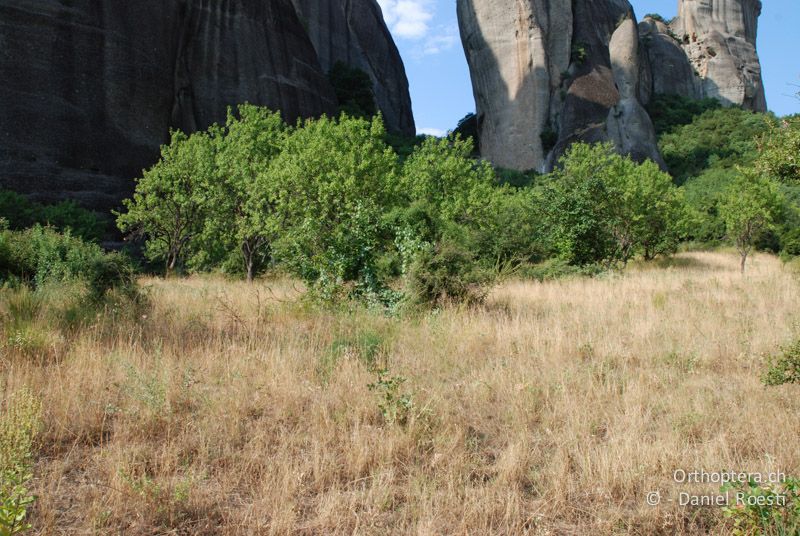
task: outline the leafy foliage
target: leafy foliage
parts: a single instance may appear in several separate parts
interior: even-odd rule
[[[382,120],[378,117],[371,121],[343,116],[338,120],[323,118],[315,121],[309,120],[287,136],[281,153],[274,158],[264,180],[273,185],[276,222],[280,225],[281,233],[274,245],[277,256],[289,270],[323,295],[341,292],[343,284],[357,284],[373,290],[378,286],[375,281],[375,263],[387,236],[381,224],[384,208],[392,206],[396,193],[396,154],[383,142],[385,131]]]
[[[690,124],[698,117],[708,111],[722,108],[718,100],[710,98],[699,100],[692,99],[674,94],[655,94],[648,105],[647,110],[653,121],[657,136],[674,131],[678,127]],[[660,15],[645,15],[663,22],[664,22]]]
[[[333,87],[339,103],[339,110],[353,117],[370,119],[378,113],[375,101],[372,81],[367,73],[355,67],[350,66],[343,62],[337,61],[332,68],[329,74],[329,79]]]
[[[480,139],[479,134],[479,127],[477,115],[474,113],[469,113],[459,120],[456,127],[453,131],[453,135],[465,140],[473,139],[473,155],[478,155],[480,151],[479,143]]]
[[[26,522],[28,511],[35,500],[26,487],[32,476],[34,442],[40,426],[41,403],[28,389],[22,389],[9,398],[0,416],[0,535],[9,536],[22,533],[30,529],[31,525]]]
[[[145,237],[145,255],[151,260],[160,260],[165,262],[167,273],[172,273],[184,263],[202,230],[210,204],[211,189],[215,176],[215,160],[214,147],[211,136],[207,133],[200,132],[188,137],[178,131],[173,132],[170,144],[162,146],[161,160],[139,179],[132,199],[125,200],[126,213],[118,214],[117,223],[122,231],[137,237]]]
[[[478,262],[488,251],[481,249],[482,240],[494,225],[498,200],[504,195],[509,195],[508,190],[495,188],[494,173],[489,163],[471,160],[472,142],[455,137],[441,139],[427,138],[405,162],[400,179],[401,205],[410,208],[397,210],[392,216],[398,247],[403,258],[402,265],[407,291],[414,302],[436,303],[449,300],[468,301],[481,300],[485,286],[491,279],[489,273],[478,266]]]
[[[783,536],[796,535],[800,530],[800,479],[788,478],[783,482],[773,485],[764,485],[753,482],[737,482],[723,486],[722,491],[731,493],[736,499],[736,505],[725,507],[722,511],[733,527],[732,535],[741,536],[759,535],[768,536]]]
[[[582,265],[600,262],[610,264],[617,262],[626,263],[636,252],[642,251],[648,259],[660,253],[670,253],[676,248],[684,215],[684,204],[679,191],[672,185],[670,177],[663,173],[652,161],[637,165],[628,158],[615,154],[611,145],[598,145],[574,144],[560,161],[561,169],[555,171],[544,186],[545,220],[553,246],[557,253],[570,264]]]
[[[85,209],[79,206],[73,201],[65,201],[52,205],[46,205],[30,201],[27,197],[12,191],[0,189],[0,217],[7,220],[10,229],[21,230],[39,224],[51,226],[55,229],[61,231],[69,230],[74,235],[88,241],[100,242],[106,234],[109,222],[99,214]]]
[[[773,124],[767,132],[762,135],[758,142],[760,153],[755,164],[756,168],[760,173],[788,184],[800,184],[800,118],[784,119],[780,125]]]
[[[795,383],[800,384],[800,339],[786,347],[782,348],[781,355],[773,356],[769,359],[768,367],[762,378],[764,384],[770,386],[775,386],[790,383]]]
[[[85,242],[67,232],[62,234],[38,225],[24,231],[0,231],[0,281],[16,281],[30,284],[36,288],[42,288],[50,284],[76,281],[86,284],[90,292],[90,297],[96,301],[102,299],[109,291],[116,289],[131,295],[135,293],[132,264],[125,257],[117,253],[106,253],[97,245]]]
[[[194,264],[209,263],[213,266],[214,257],[208,258],[208,251],[216,252],[216,257],[227,256],[226,263],[236,262],[229,258],[235,252],[235,258],[243,264],[249,282],[267,263],[270,256],[270,248],[276,234],[275,222],[273,216],[275,208],[270,196],[273,190],[267,181],[269,177],[266,173],[272,160],[279,154],[288,131],[279,114],[271,112],[265,108],[242,104],[238,110],[238,118],[229,109],[226,127],[212,130],[212,142],[215,146],[215,180],[208,185],[209,200],[204,230],[200,238],[205,246],[195,253]]]
[[[783,205],[783,200],[774,182],[753,172],[739,174],[729,188],[720,207],[720,214],[726,225],[728,237],[735,245],[741,257],[741,269],[744,273],[747,258],[759,237],[773,227]]]
[[[414,408],[413,398],[411,394],[401,392],[402,385],[406,383],[407,379],[401,376],[390,376],[389,369],[380,369],[376,371],[377,375],[376,381],[368,385],[369,389],[378,393],[380,397],[380,401],[378,406],[382,416],[387,424],[392,425],[396,423],[402,425],[406,425]]]
[[[678,127],[660,137],[659,147],[670,171],[677,184],[683,184],[692,177],[696,177],[709,169],[733,169],[737,166],[751,165],[757,155],[756,138],[766,132],[774,121],[770,115],[754,113],[736,108],[726,108],[705,112],[690,124]]]

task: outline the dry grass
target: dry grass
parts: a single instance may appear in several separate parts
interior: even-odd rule
[[[147,280],[154,308],[135,325],[102,323],[47,346],[48,359],[34,359],[7,346],[0,377],[3,396],[27,385],[42,397],[44,422],[34,484],[38,500],[31,520],[39,534],[727,534],[717,508],[688,509],[669,501],[681,491],[701,492],[705,486],[674,483],[675,469],[771,471],[800,475],[800,398],[797,385],[766,389],[758,381],[765,355],[798,335],[800,328],[800,281],[771,257],[757,255],[746,278],[739,276],[735,256],[717,253],[685,253],[665,267],[633,267],[623,276],[544,283],[514,282],[497,289],[483,309],[451,309],[414,318],[387,318],[360,310],[331,312],[303,306],[287,281],[249,285],[205,279],[171,281]],[[411,394],[414,405],[407,423],[386,423],[379,410],[380,392],[367,387],[377,380],[369,361],[407,379],[397,394]],[[656,509],[645,504],[645,494],[659,489],[666,500]]]

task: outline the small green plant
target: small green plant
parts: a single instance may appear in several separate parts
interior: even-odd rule
[[[767,369],[762,377],[762,382],[768,386],[776,386],[791,383],[800,384],[800,338],[790,345],[783,348],[780,354],[769,358]]]
[[[579,66],[584,64],[588,57],[588,52],[586,44],[581,42],[576,42],[572,44],[571,53],[571,62]]]
[[[800,533],[800,479],[788,478],[784,482],[774,485],[762,485],[752,481],[731,483],[722,487],[722,491],[731,494],[731,503],[723,509],[723,514],[732,526],[732,533],[736,536],[795,536]]]
[[[380,401],[378,406],[383,417],[386,423],[391,425],[397,423],[403,425],[407,423],[412,411],[414,407],[413,399],[411,395],[407,393],[401,393],[401,387],[408,380],[401,376],[390,376],[389,369],[381,369],[377,371],[377,382],[367,385],[370,390],[378,393],[380,397]]]
[[[0,536],[9,536],[22,533],[32,527],[26,521],[28,510],[36,499],[29,491],[27,485],[32,477],[33,453],[34,440],[40,425],[41,403],[28,389],[22,389],[10,397],[0,416]]]

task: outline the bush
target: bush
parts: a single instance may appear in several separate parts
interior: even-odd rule
[[[472,142],[455,137],[441,139],[427,138],[404,163],[400,183],[401,205],[410,208],[397,210],[392,216],[391,226],[395,235],[395,243],[399,253],[408,299],[417,303],[441,304],[446,301],[480,301],[493,277],[490,270],[485,267],[486,261],[494,262],[492,247],[504,248],[509,243],[503,241],[493,242],[493,233],[508,223],[498,219],[504,200],[512,199],[511,189],[495,187],[495,173],[488,163],[471,159]]]
[[[338,60],[332,68],[329,74],[329,79],[339,102],[339,110],[353,117],[370,119],[377,114],[378,110],[375,102],[373,84],[368,74],[362,70],[348,65]]]
[[[762,377],[762,381],[765,385],[772,386],[776,386],[791,383],[800,383],[800,338],[792,344],[783,348],[779,355],[770,357],[767,369]]]
[[[422,249],[415,257],[406,276],[406,291],[409,300],[414,304],[439,306],[454,303],[475,304],[484,300],[488,292],[488,286],[494,279],[494,275],[478,263],[474,252],[464,246],[453,241],[443,240],[434,246]]]
[[[524,279],[532,279],[540,282],[575,277],[589,277],[601,274],[605,271],[605,268],[597,264],[590,264],[582,266],[571,265],[563,259],[557,258],[551,258],[536,264],[522,265],[518,275]]]
[[[674,187],[669,176],[662,172],[655,163],[648,161],[643,164],[636,164],[629,158],[618,155],[609,144],[588,145],[580,143],[572,146],[560,161],[561,168],[552,173],[543,185],[542,204],[548,239],[559,256],[570,264],[581,265],[599,263],[610,265],[620,262],[624,264],[637,253],[642,253],[648,260],[658,254],[670,254],[676,250],[686,213],[681,192]]]
[[[772,485],[762,485],[755,482],[737,482],[723,486],[722,492],[733,492],[736,498],[737,505],[723,508],[724,515],[733,528],[732,534],[739,536],[759,535],[764,536],[792,536],[800,534],[800,479],[788,478],[783,482]]]
[[[38,290],[48,285],[77,281],[86,284],[91,300],[100,301],[112,288],[131,295],[135,294],[134,272],[131,264],[127,258],[118,253],[104,253],[100,247],[94,244],[85,242],[69,233],[60,234],[52,229],[37,225],[25,231],[0,231],[0,282],[29,284]]]
[[[145,237],[145,254],[148,259],[164,261],[167,275],[180,268],[196,247],[197,240],[201,235],[208,212],[211,208],[211,189],[216,177],[215,147],[209,133],[201,132],[189,136],[177,131],[172,133],[171,142],[161,147],[161,160],[138,179],[133,198],[123,201],[128,212],[117,215],[117,223],[120,230],[134,238]]]
[[[40,426],[41,403],[28,389],[22,389],[9,398],[0,416],[0,534],[5,535],[21,534],[32,527],[26,521],[28,510],[34,501],[34,497],[28,492],[27,485],[32,476],[34,442]]]
[[[21,230],[39,224],[51,226],[55,229],[63,232],[69,230],[73,235],[88,241],[98,242],[103,239],[110,227],[109,218],[105,218],[96,212],[87,210],[79,206],[73,201],[65,201],[52,205],[45,205],[30,201],[26,197],[15,192],[0,189],[0,218],[5,218],[10,229]]]

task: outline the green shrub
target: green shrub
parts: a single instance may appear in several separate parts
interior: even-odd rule
[[[571,264],[580,265],[599,263],[609,265],[626,262],[639,252],[649,259],[659,254],[671,254],[676,250],[686,213],[682,193],[674,187],[670,178],[651,161],[639,164],[616,153],[609,144],[590,145],[579,143],[573,145],[560,161],[560,168],[547,177],[542,186],[543,224],[546,228],[548,239],[557,254]]]
[[[457,126],[453,131],[453,136],[457,136],[464,140],[472,140],[473,144],[473,149],[472,154],[475,156],[479,155],[480,150],[479,143],[479,125],[477,115],[474,113],[469,113],[457,122]]]
[[[24,231],[0,231],[0,282],[17,280],[31,285],[35,288],[42,288],[50,284],[58,284],[73,281],[79,281],[86,284],[92,299],[99,300],[110,290],[115,289],[131,293],[135,292],[133,267],[127,258],[118,253],[106,253],[98,246],[71,235],[69,231],[61,234],[51,229],[36,225],[32,228]]]
[[[161,147],[161,159],[138,179],[133,197],[124,201],[126,213],[116,213],[118,229],[132,237],[145,239],[144,255],[151,261],[163,261],[168,275],[180,269],[197,248],[197,242],[202,233],[209,212],[213,207],[212,186],[216,184],[216,148],[209,132],[200,132],[188,136],[176,130],[171,136],[171,142]]]
[[[407,380],[401,376],[390,376],[388,369],[381,369],[377,371],[377,378],[375,382],[368,385],[369,389],[378,393],[380,400],[378,404],[379,409],[386,423],[390,425],[395,424],[406,425],[412,413],[414,406],[412,395],[408,393],[402,393],[400,389]]]
[[[765,385],[772,386],[776,386],[791,383],[800,384],[800,339],[788,346],[783,348],[780,354],[769,358],[767,369],[762,377],[762,381]]]
[[[724,516],[732,526],[732,534],[736,536],[795,536],[800,534],[800,479],[788,478],[783,482],[773,485],[762,485],[755,482],[738,482],[725,485],[721,491],[730,493],[736,503],[723,508]]]
[[[545,281],[561,279],[573,277],[588,277],[598,275],[606,271],[607,269],[598,264],[589,264],[581,266],[577,266],[570,264],[565,259],[556,257],[545,260],[539,263],[523,265],[517,274],[524,279],[530,279],[540,281]]]
[[[384,213],[394,205],[397,185],[395,177],[397,157],[384,142],[385,129],[380,116],[371,121],[343,116],[337,120],[325,118],[306,121],[287,136],[281,152],[273,160],[263,180],[273,191],[274,220],[279,235],[274,244],[275,257],[294,275],[303,280],[322,299],[331,300],[351,295],[356,286],[376,291],[384,284],[375,278],[377,261],[391,238],[382,225]]]
[[[34,442],[40,426],[41,403],[28,389],[22,389],[9,398],[0,416],[0,536],[19,534],[31,528],[26,521],[28,510],[35,500],[28,490],[27,485],[32,477]]]
[[[794,228],[781,235],[780,239],[781,249],[781,253],[788,258],[800,256],[800,228]]]
[[[444,239],[434,246],[425,248],[418,252],[410,266],[406,275],[406,291],[408,299],[413,303],[431,305],[444,305],[450,303],[458,303],[473,304],[482,302],[488,293],[488,287],[495,277],[489,270],[480,266],[474,253],[467,247],[454,241]]]
[[[110,229],[110,218],[102,217],[99,213],[87,210],[79,206],[73,201],[65,201],[52,205],[45,205],[33,202],[24,196],[14,192],[0,189],[0,217],[5,218],[10,229],[21,230],[37,224],[48,225],[59,231],[70,231],[73,235],[88,241],[100,242]]]

